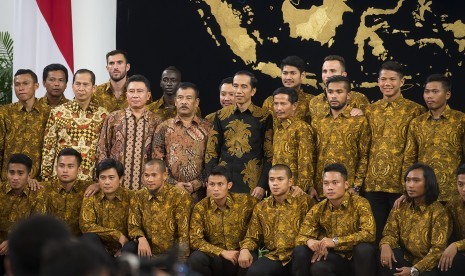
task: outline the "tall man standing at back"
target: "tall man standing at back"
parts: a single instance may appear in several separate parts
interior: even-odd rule
[[[52,108],[69,101],[69,100],[65,98],[64,93],[67,87],[68,79],[68,70],[64,65],[60,64],[48,64],[43,70],[43,85],[46,90],[45,96],[39,99],[38,98],[38,102],[43,104]]]
[[[209,134],[205,158],[207,176],[212,168],[217,165],[224,165],[231,174],[234,185],[231,190],[232,192],[251,193],[254,197],[262,199],[265,194],[265,190],[268,186],[267,181],[267,173],[271,167],[272,151],[272,137],[273,133],[272,118],[268,111],[253,104],[251,100],[256,91],[257,80],[253,74],[247,71],[240,71],[235,74],[233,81],[233,85],[235,92],[235,105],[229,106],[220,110],[216,113],[213,126]]]
[[[127,107],[127,102],[125,94],[125,87],[128,76],[127,73],[130,69],[130,64],[128,60],[127,53],[121,50],[113,50],[106,54],[106,61],[107,63],[106,68],[110,77],[109,81],[103,84],[98,85],[94,94],[94,96],[99,106],[103,106],[110,112],[112,112]]]

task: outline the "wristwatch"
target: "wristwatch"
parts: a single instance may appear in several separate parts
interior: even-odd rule
[[[419,274],[418,268],[417,270],[415,267],[411,267],[410,274],[412,276],[418,276]]]
[[[338,237],[336,236],[337,237],[333,237],[332,241],[333,241],[336,247],[338,244]]]

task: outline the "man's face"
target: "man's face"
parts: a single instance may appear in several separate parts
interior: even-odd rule
[[[427,106],[429,110],[435,111],[440,109],[444,107],[447,103],[447,101],[450,97],[451,96],[451,92],[449,91],[445,91],[445,90],[441,82],[437,81],[433,81],[426,84],[425,87],[423,97]]]
[[[145,187],[146,186],[150,193],[155,194],[159,192],[163,186],[164,182],[167,178],[167,172],[162,170],[158,164],[148,164],[150,165],[145,165],[145,169],[143,177],[144,183]]]
[[[397,72],[389,70],[381,70],[379,76],[378,81],[378,85],[380,89],[381,92],[385,98],[389,98],[394,97],[400,94],[401,92],[401,86],[403,85],[404,81]]]
[[[226,84],[221,85],[220,94],[220,103],[222,107],[224,107],[232,105],[235,103],[234,90],[233,85],[229,83],[224,83]]]
[[[208,177],[207,188],[207,192],[214,200],[219,201],[227,197],[229,189],[232,187],[232,182],[228,182],[225,176],[219,175],[211,175]]]
[[[418,168],[411,171],[407,174],[405,186],[406,186],[407,195],[411,198],[413,199],[417,199],[423,197],[425,197],[426,190],[426,186],[425,182],[424,173],[422,169]]]
[[[330,108],[337,111],[342,109],[346,106],[349,96],[349,94],[346,88],[345,83],[346,82],[330,82],[326,90],[326,94],[327,98]]]
[[[69,156],[60,156],[57,161],[57,176],[59,180],[61,183],[66,184],[74,182],[77,178],[79,171],[78,161],[76,157],[71,155]]]
[[[84,72],[85,73],[80,73],[75,76],[75,78],[72,88],[73,86],[73,91],[75,95],[75,100],[79,102],[84,102],[89,101],[95,89],[95,85],[92,84],[92,78],[91,74]]]
[[[109,56],[108,58],[106,68],[109,73],[110,78],[114,81],[117,82],[125,78],[130,68],[130,64],[128,63],[127,62],[123,54],[115,54],[117,55]]]
[[[27,168],[24,164],[16,163],[10,163],[8,166],[8,172],[7,176],[9,183],[11,187],[14,191],[21,191],[25,188],[27,187],[30,173],[28,172]]]
[[[273,196],[278,197],[284,195],[289,192],[290,188],[292,185],[292,179],[288,177],[285,170],[277,169],[271,169],[269,172],[269,180],[268,178],[270,190],[273,195]]]
[[[53,71],[49,71],[45,81],[43,81],[43,85],[46,90],[46,93],[54,97],[58,97],[62,96],[67,86],[67,83],[65,73],[61,70],[57,70]]]
[[[292,104],[289,100],[289,96],[286,94],[278,94],[273,97],[273,106],[275,114],[278,119],[283,120],[287,119],[293,116],[297,107],[297,103]]]
[[[251,84],[251,80],[250,76],[246,75],[236,75],[233,79],[233,85],[235,93],[235,100],[237,104],[245,104],[252,101],[251,100],[252,96],[255,94],[256,90],[254,87],[252,90]]]
[[[180,76],[174,71],[168,70],[164,70],[166,71],[163,71],[161,79],[160,86],[162,90],[165,95],[171,96],[175,94],[179,84],[181,80]]]
[[[465,202],[465,174],[459,174],[457,178],[457,188],[460,195],[463,201]]]
[[[337,60],[328,60],[323,63],[322,70],[322,80],[325,84],[329,77],[336,75],[340,75],[345,76],[348,74],[344,71],[343,73],[341,63]]]
[[[35,96],[35,91],[39,88],[39,84],[34,82],[34,81],[33,77],[29,74],[25,73],[27,74],[24,74],[18,75],[14,77],[14,88],[15,94],[19,101],[24,102],[25,102],[29,100]]]
[[[284,65],[282,70],[281,75],[283,86],[292,88],[299,89],[305,76],[305,72],[300,72],[298,68],[293,66],[288,65]]]
[[[341,174],[340,172],[325,172],[323,175],[323,192],[326,197],[331,201],[336,200],[336,201],[342,198],[348,188],[348,183]]]
[[[114,195],[119,187],[122,181],[122,178],[120,178],[115,168],[111,168],[100,172],[98,179],[98,181],[100,188],[104,194],[109,195]]]
[[[175,104],[177,111],[178,115],[190,116],[194,114],[196,109],[197,108],[199,104],[199,100],[196,96],[195,90],[191,88],[181,89],[180,87],[177,92],[175,100]]]
[[[151,94],[148,90],[144,82],[134,81],[133,81],[128,84],[126,94],[127,99],[129,107],[133,109],[140,109],[144,107],[149,100],[151,96]]]

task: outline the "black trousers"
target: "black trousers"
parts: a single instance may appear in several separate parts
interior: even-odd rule
[[[336,275],[341,276],[351,275],[356,276],[374,276],[376,272],[375,259],[375,246],[368,243],[361,243],[353,248],[352,253],[352,260],[345,259],[331,250],[328,254],[326,260],[321,260],[312,264],[311,262],[314,252],[305,245],[298,246],[293,250],[292,257],[292,269],[293,275],[300,276],[306,276],[310,275],[317,276],[323,276],[327,275],[336,276]]]
[[[453,260],[452,267],[446,271],[442,271],[441,270],[440,275],[445,276],[464,276],[465,274],[465,253],[463,252],[458,252],[456,256],[455,256]]]
[[[377,262],[378,268],[378,274],[381,276],[392,276],[393,274],[399,272],[395,269],[397,268],[408,267],[413,267],[412,263],[409,262],[404,259],[404,253],[400,248],[396,248],[392,250],[397,261],[398,262],[393,262],[392,269],[392,270],[385,266],[381,266],[381,259],[380,257],[381,253],[378,254]],[[426,271],[419,274],[421,276],[439,276],[439,271],[437,267],[430,271]]]
[[[378,244],[382,237],[382,232],[386,223],[387,219],[395,201],[402,195],[396,193],[378,192],[366,192],[365,197],[369,202],[371,206],[375,221],[376,227],[376,244]]]
[[[248,269],[241,268],[238,264],[236,265],[229,261],[219,256],[211,256],[203,252],[199,251],[195,251],[190,254],[188,260],[188,264],[191,269],[192,270],[204,276],[221,275],[228,276],[245,275]],[[255,260],[258,257],[254,256],[254,253],[251,253]]]
[[[275,261],[271,260],[266,257],[261,257],[254,261],[249,268],[246,275],[251,276],[284,276],[291,275],[292,271],[291,266],[292,261],[283,266],[282,261]]]

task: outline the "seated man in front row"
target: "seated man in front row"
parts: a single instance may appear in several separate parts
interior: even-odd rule
[[[375,240],[375,226],[374,219],[369,202],[364,198],[348,192],[349,185],[347,171],[343,164],[335,163],[326,166],[323,171],[323,192],[326,198],[311,209],[301,226],[300,232],[296,239],[296,247],[293,252],[293,263],[292,267],[294,275],[337,275],[341,276],[349,275],[351,270],[353,276],[368,276],[375,275],[376,268],[375,263],[375,248],[373,244]]]
[[[230,193],[229,190],[233,184],[230,180],[230,175],[224,166],[217,166],[213,168],[208,177],[207,190],[210,196],[197,203],[192,211],[190,229],[190,246],[192,250],[196,250],[189,256],[189,264],[192,269],[202,275],[243,275],[247,271],[238,266],[239,248],[239,243],[244,237],[254,207],[258,200],[248,194],[234,193]]]
[[[248,268],[247,275],[291,275],[291,254],[294,247],[294,238],[298,233],[305,216],[313,204],[310,196],[304,193],[293,196],[293,181],[291,169],[286,165],[280,164],[276,164],[269,171],[269,185],[272,195],[257,204],[254,209],[245,238],[240,244],[241,248],[238,260],[239,264],[242,268]],[[259,246],[262,241],[268,253],[254,261],[251,251],[258,250]]]

